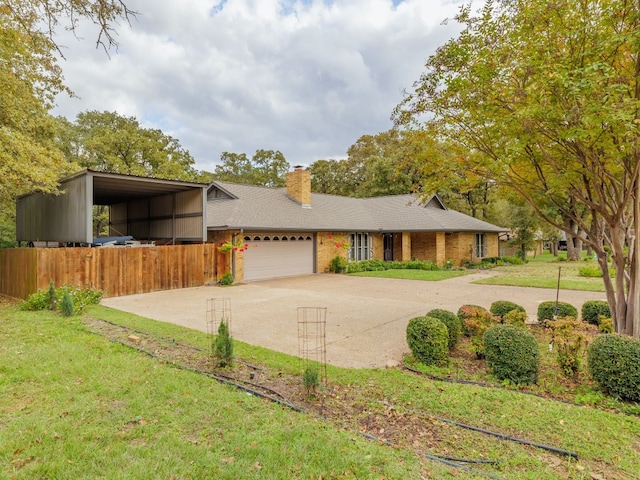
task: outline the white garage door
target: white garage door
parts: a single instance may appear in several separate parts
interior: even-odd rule
[[[284,235],[249,235],[245,237],[245,242],[249,244],[249,248],[244,253],[244,280],[255,280],[309,274],[314,273],[313,250],[313,236],[309,234],[286,234]]]

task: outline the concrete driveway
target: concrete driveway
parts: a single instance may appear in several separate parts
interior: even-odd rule
[[[556,290],[548,289],[477,285],[470,282],[493,274],[489,271],[437,282],[372,278],[327,274],[269,280],[226,287],[210,286],[157,292],[103,299],[103,305],[161,321],[172,323],[207,332],[206,318],[207,298],[230,298],[232,336],[238,340],[293,355],[299,354],[297,314],[298,307],[326,307],[326,359],[329,364],[346,367],[384,367],[389,360],[400,361],[407,349],[405,332],[408,321],[435,308],[442,308],[455,312],[464,304],[476,304],[488,308],[494,300],[509,300],[524,306],[531,320],[536,320],[538,303],[556,299]],[[559,300],[570,303],[580,310],[584,301],[605,299],[604,293],[561,290]]]

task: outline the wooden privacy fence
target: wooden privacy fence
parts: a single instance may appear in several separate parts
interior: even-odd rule
[[[57,287],[65,285],[102,290],[105,297],[109,297],[163,290],[200,286],[217,281],[217,253],[215,244],[197,244],[192,245],[109,248],[34,248],[0,249],[0,292],[15,297],[24,298],[40,289],[48,288],[51,279]]]

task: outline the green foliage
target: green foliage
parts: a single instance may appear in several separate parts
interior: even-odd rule
[[[477,357],[484,358],[484,351],[483,336],[487,329],[499,322],[499,318],[494,315],[483,307],[475,305],[464,305],[459,308],[457,315],[461,319],[463,328],[465,335],[471,337],[471,342]]]
[[[126,117],[114,112],[87,111],[78,114],[74,124],[62,118],[57,119],[60,123],[58,141],[67,158],[86,168],[102,171],[125,174],[192,181],[195,177],[195,161],[188,151],[183,148],[178,140],[165,134],[161,130],[142,127],[135,117]]]
[[[68,317],[74,314],[74,306],[73,301],[70,294],[68,290],[65,290],[63,294],[62,300],[60,306],[60,310],[63,316]]]
[[[508,313],[513,310],[517,310],[522,312],[526,312],[524,307],[509,301],[494,301],[491,305],[489,311],[498,317],[502,318]]]
[[[448,359],[448,347],[449,337],[446,325],[440,319],[424,316],[412,318],[409,322],[406,331],[406,336],[407,342],[414,356],[419,360],[426,365],[441,365],[446,363]]]
[[[599,324],[598,327],[600,332],[605,333],[613,333],[614,331],[613,319],[609,317],[606,317],[600,316],[598,322],[599,320]]]
[[[218,282],[219,285],[226,286],[232,285],[234,283],[234,279],[233,275],[229,272],[224,273]]]
[[[57,301],[55,285],[53,281],[54,280],[50,280],[49,285],[48,292],[47,290],[48,308],[50,310],[56,310],[56,305]]]
[[[462,327],[461,322],[457,315],[447,310],[441,309],[433,309],[426,314],[427,317],[435,318],[441,320],[447,327],[449,339],[448,340],[448,346],[449,350],[454,349],[462,332]]]
[[[516,326],[525,327],[528,316],[526,312],[520,310],[514,309],[505,314],[502,318],[502,323]]]
[[[640,402],[640,340],[616,334],[606,334],[598,337],[590,344],[587,350],[588,368],[589,372],[593,378],[603,390],[616,397],[627,400]]]
[[[640,139],[640,131],[636,126],[640,104],[640,80],[637,74],[637,57],[628,53],[636,50],[639,20],[637,3],[618,0],[601,0],[593,2],[550,2],[546,0],[484,2],[481,8],[462,7],[454,19],[460,23],[460,33],[436,50],[426,61],[424,71],[394,112],[396,124],[409,128],[419,127],[466,149],[466,155],[457,161],[447,162],[448,169],[440,176],[474,175],[519,193],[557,229],[582,228],[590,233],[583,240],[600,257],[608,246],[617,265],[628,267],[615,272],[617,285],[627,284],[631,288],[616,292],[619,302],[631,309],[616,327],[638,335],[633,322],[638,316],[636,300],[640,286],[633,268],[635,228],[639,223],[638,210],[633,208],[634,195],[620,195],[620,192],[635,192],[640,157],[634,154]],[[598,200],[585,205],[584,198]]]
[[[595,265],[586,265],[579,268],[579,276],[593,278],[602,277],[602,271],[599,266]]]
[[[250,160],[245,153],[223,152],[220,158],[220,164],[215,167],[214,175],[217,180],[253,185],[258,185],[268,187],[281,187],[285,185],[285,176],[290,167],[283,154],[279,151],[258,149]]]
[[[436,271],[440,269],[434,262],[413,260],[405,262],[397,261],[389,261],[385,262],[377,259],[371,259],[358,262],[349,262],[347,269],[348,273],[354,273],[368,271],[397,270],[401,270],[405,269],[412,270],[417,270]]]
[[[581,311],[582,319],[588,323],[594,325],[599,325],[600,320],[598,319],[602,316],[607,318],[611,318],[611,314],[608,302],[600,300],[593,300],[583,303]]]
[[[102,297],[102,291],[91,289],[82,289],[75,287],[63,286],[54,290],[55,301],[53,301],[54,309],[62,308],[61,304],[65,295],[69,295],[73,309],[73,314],[78,315],[82,313],[88,305],[92,305],[99,304]],[[48,310],[52,304],[52,294],[51,290],[52,284],[51,281],[49,288],[40,290],[32,294],[24,301],[20,305],[21,310],[33,311]]]
[[[539,370],[539,354],[538,347],[535,337],[524,328],[503,324],[490,327],[484,334],[484,345],[487,364],[492,370],[494,375],[501,380],[508,380],[516,384],[533,384],[537,382]]]
[[[224,367],[231,366],[233,362],[233,340],[230,334],[229,327],[227,321],[223,319],[220,324],[218,330],[218,334],[215,340],[214,354],[217,360],[218,367]]]
[[[347,271],[348,263],[347,259],[342,256],[337,255],[331,260],[329,268],[330,272],[335,273],[343,273]]]
[[[556,301],[544,301],[539,304],[537,314],[537,318],[538,322],[542,323],[546,320],[554,320],[554,318],[567,317],[571,317],[578,318],[578,312],[576,308],[570,304],[565,302],[558,302],[556,307]]]
[[[303,385],[306,392],[310,395],[315,393],[320,384],[320,375],[318,367],[313,365],[309,365],[305,367],[303,374]]]
[[[573,317],[562,317],[553,322],[547,322],[552,331],[551,341],[557,353],[556,360],[562,371],[565,376],[573,376],[580,370],[582,354],[587,342],[587,338],[582,329],[582,323]]]

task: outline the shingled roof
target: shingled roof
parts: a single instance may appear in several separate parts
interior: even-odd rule
[[[369,198],[356,198],[312,193],[310,207],[306,207],[288,197],[285,188],[271,188],[214,181],[209,187],[207,210],[207,228],[213,230],[237,229],[271,231],[298,231],[425,232],[503,232],[508,230],[455,211],[446,209],[436,196],[424,202],[414,195],[399,195]]]

